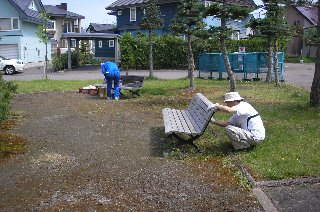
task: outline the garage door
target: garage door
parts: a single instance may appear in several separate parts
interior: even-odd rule
[[[6,57],[10,59],[19,59],[18,49],[18,45],[16,44],[0,44],[0,55]]]

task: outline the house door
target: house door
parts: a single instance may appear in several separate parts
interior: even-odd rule
[[[19,59],[18,45],[16,44],[0,44],[0,55],[6,57],[10,59]]]

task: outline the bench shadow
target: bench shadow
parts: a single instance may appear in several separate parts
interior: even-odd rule
[[[176,145],[177,144],[164,133],[164,127],[153,127],[149,129],[150,145],[150,152],[152,156],[159,157],[165,157],[165,155],[166,153],[171,151]]]
[[[182,143],[178,141],[173,137],[166,135],[164,131],[164,127],[154,127],[149,129],[150,145],[150,152],[152,156],[159,157],[165,157],[174,155],[178,152],[186,157],[199,155],[204,156],[216,156],[231,155],[235,153],[235,151],[232,145],[225,136],[221,135],[220,132],[216,130],[212,127],[208,127],[206,131],[203,136],[193,142],[199,148],[196,148],[190,144]]]

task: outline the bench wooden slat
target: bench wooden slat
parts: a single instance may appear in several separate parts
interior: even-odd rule
[[[186,115],[185,116],[185,111],[172,109],[168,108],[164,108],[166,109],[163,109],[163,114],[165,126],[165,130],[166,134],[170,134],[172,132],[177,132],[191,134],[195,134],[196,132],[190,121]],[[187,121],[186,119],[187,117]]]
[[[180,133],[189,135],[192,137],[187,140],[192,140],[198,138],[205,130],[208,125],[210,120],[212,116],[216,110],[214,108],[214,104],[201,94],[197,93],[192,99],[189,104],[188,108],[185,110],[178,110],[174,109],[166,108],[162,110],[163,117],[165,129],[165,134],[174,134],[177,138],[177,134],[175,133]]]
[[[199,130],[196,125],[195,127],[192,123],[192,119],[191,121],[186,111],[183,111],[182,114],[183,115],[187,125],[188,125],[189,131],[190,129],[190,134],[193,135],[193,136],[198,134]]]

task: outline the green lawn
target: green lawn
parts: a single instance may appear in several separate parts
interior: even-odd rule
[[[290,178],[302,176],[320,176],[320,140],[319,136],[320,122],[320,108],[308,108],[309,93],[303,89],[287,85],[282,85],[276,88],[274,84],[269,85],[262,82],[237,82],[237,91],[258,110],[265,124],[267,136],[265,141],[255,148],[248,151],[240,151],[235,153],[256,178],[267,179],[277,179]],[[162,107],[169,107],[181,109],[185,108],[193,94],[188,89],[189,83],[189,79],[173,80],[149,80],[147,79],[141,92],[142,96],[137,100],[159,111]],[[181,150],[173,149],[172,155],[183,152],[184,158],[189,157],[206,158],[221,155],[227,157],[233,153],[222,128],[210,125],[202,138],[195,142],[200,147],[201,153],[196,153],[190,149],[186,150]],[[49,81],[16,81],[18,88],[18,93],[49,91],[76,90],[81,87],[91,84],[100,83],[100,81]],[[213,102],[222,102],[224,93],[229,91],[229,81],[208,80],[196,79],[196,88],[195,92],[201,92]],[[214,115],[216,119],[228,119],[231,114],[217,113]]]

